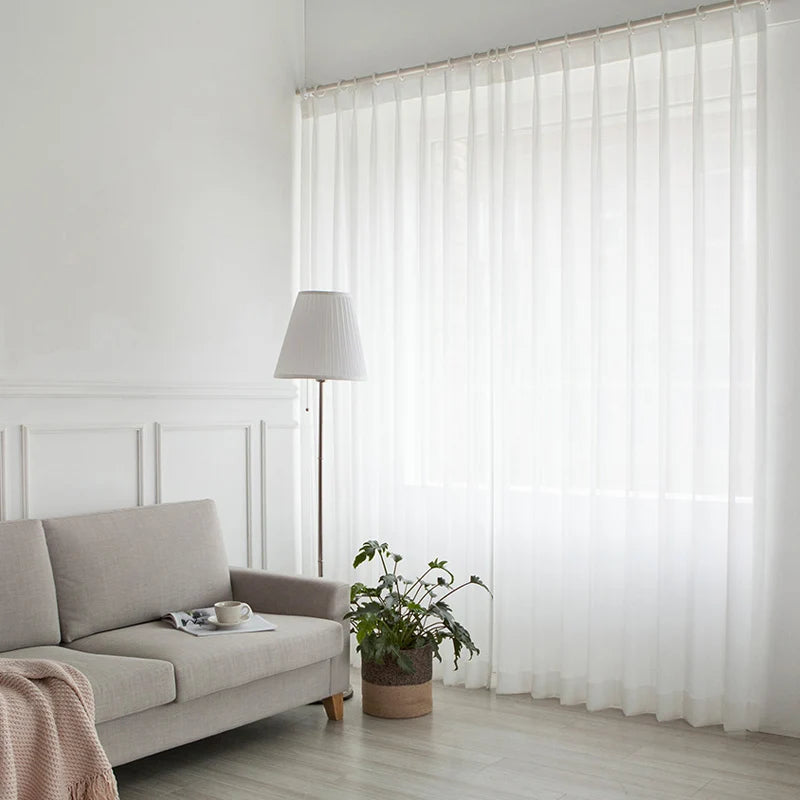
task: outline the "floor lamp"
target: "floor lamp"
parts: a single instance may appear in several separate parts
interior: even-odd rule
[[[366,369],[357,322],[350,295],[342,292],[320,291],[302,291],[297,296],[274,374],[275,378],[298,378],[315,379],[318,383],[318,443],[317,552],[318,576],[322,577],[324,572],[323,561],[323,387],[326,380],[366,380]]]

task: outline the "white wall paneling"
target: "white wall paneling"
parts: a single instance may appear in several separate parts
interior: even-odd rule
[[[294,482],[297,470],[296,389],[291,382],[271,384],[182,384],[55,383],[0,385],[0,475],[5,461],[6,480],[0,491],[0,515],[7,519],[68,515],[120,507],[210,497],[217,503],[232,564],[260,566],[266,562],[274,570],[290,573],[300,572],[299,501]]]
[[[155,424],[155,498],[157,503],[210,497],[216,501],[230,563],[242,566],[254,566],[253,515],[252,422],[201,422],[199,423]]]
[[[71,426],[53,425],[24,425],[20,427],[21,435],[20,479],[21,485],[21,514],[23,518],[83,513],[144,504],[143,462],[143,446],[144,424],[104,424]]]
[[[7,491],[6,480],[6,427],[0,427],[0,521],[6,520],[6,495]]]
[[[297,453],[299,425],[295,422],[277,423],[261,420],[260,428],[261,478],[261,568],[283,571],[300,562],[300,540],[295,509],[298,503],[299,463]],[[292,530],[291,537],[285,534]]]

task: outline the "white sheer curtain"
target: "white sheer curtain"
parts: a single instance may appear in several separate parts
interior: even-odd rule
[[[370,380],[362,385],[334,384],[327,430],[326,574],[349,580],[354,549],[367,538],[383,538],[405,556],[408,574],[434,555],[449,558],[457,571],[482,575],[493,587],[494,600],[476,591],[457,606],[482,653],[444,680],[604,707],[738,729],[757,727],[760,701],[758,643],[762,590],[764,377],[763,138],[764,9],[750,6],[682,22],[459,67],[307,98],[302,103],[301,288],[335,288],[353,292],[365,343]],[[313,556],[313,425],[304,430],[309,561]]]

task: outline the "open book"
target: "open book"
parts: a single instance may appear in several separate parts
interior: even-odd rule
[[[161,618],[175,628],[197,636],[267,631],[276,630],[276,626],[255,613],[250,619],[235,627],[218,627],[209,621],[210,617],[214,615],[214,607],[195,609],[188,612],[179,611],[166,614]]]

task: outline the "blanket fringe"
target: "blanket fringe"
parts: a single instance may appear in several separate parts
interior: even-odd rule
[[[119,800],[118,789],[113,771],[110,769],[79,781],[71,786],[69,792],[69,800]]]

